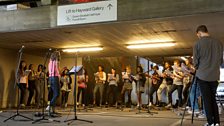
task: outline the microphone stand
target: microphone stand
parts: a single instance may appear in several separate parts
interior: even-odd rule
[[[17,90],[17,97],[18,95],[17,99],[18,103],[17,104],[17,109],[16,114],[15,114],[12,116],[3,121],[3,122],[7,122],[9,120],[15,120],[15,117],[19,116],[24,118],[27,119],[29,120],[27,121],[32,121],[34,120],[30,118],[20,114],[19,111],[20,102],[19,101],[20,96],[19,93],[19,83],[18,85],[16,80],[14,86],[15,89],[17,85],[18,90],[17,88],[18,92]],[[15,76],[17,80],[18,78],[19,68],[21,60],[23,54],[23,50],[24,46],[23,45],[19,51],[18,61],[17,64],[16,73]],[[21,119],[20,121],[22,121]]]
[[[74,121],[81,121],[91,123],[93,123],[93,121],[86,120],[80,119],[78,119],[77,114],[77,107],[76,109],[77,105],[76,107],[77,102],[76,97],[77,97],[77,93],[75,92],[77,92],[76,88],[77,84],[76,80],[77,82],[77,72],[78,74],[77,67],[78,53],[77,51],[75,55],[76,56],[75,59],[75,68],[74,75],[75,73],[74,80],[74,92],[73,97],[74,95],[74,118],[63,121],[65,122],[69,122],[68,125],[69,125]]]
[[[31,123],[34,124],[41,121],[47,121],[56,122],[60,122],[60,121],[47,118],[46,117],[45,112],[45,108],[44,104],[45,100],[45,91],[46,79],[45,81],[46,77],[46,68],[45,70],[46,66],[47,59],[49,59],[51,52],[50,54],[51,50],[52,49],[49,49],[45,56],[44,61],[44,66],[43,64],[44,69],[43,67],[44,75],[44,81],[43,92],[43,96],[42,103],[43,101],[42,108],[42,115],[41,113],[42,117],[41,118],[36,120],[33,122]]]

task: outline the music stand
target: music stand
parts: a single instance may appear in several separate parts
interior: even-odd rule
[[[20,96],[19,93],[19,85],[17,83],[17,81],[15,81],[15,83],[14,87],[16,87],[16,85],[18,89],[17,93],[18,93],[17,97],[18,95],[17,99],[18,103],[17,104],[17,109],[16,114],[15,114],[12,116],[3,121],[4,122],[6,122],[11,119],[11,120],[15,120],[15,117],[19,116],[27,119],[30,121],[32,121],[34,120],[30,118],[20,114],[19,111],[20,102],[19,101]],[[16,75],[16,79],[18,78],[19,67],[20,65],[21,59],[23,54],[23,50],[24,46],[23,45],[19,51],[19,57],[16,70],[16,74],[14,75]]]
[[[77,96],[76,90],[77,82],[76,83],[77,79],[77,75],[78,73],[83,67],[82,65],[78,66],[77,65],[78,56],[78,52],[76,52],[75,65],[75,66],[69,71],[71,75],[72,74],[76,75],[74,77],[74,95],[73,93],[74,99],[74,118],[63,121],[66,122],[72,121],[71,122],[67,124],[70,125],[72,122],[78,120],[76,121],[81,121],[91,123],[93,123],[93,121],[86,120],[80,119],[78,119],[77,114],[77,110],[76,106],[77,102],[76,98]]]

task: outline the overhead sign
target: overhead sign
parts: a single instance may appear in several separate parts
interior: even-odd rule
[[[117,0],[110,0],[106,1],[103,1],[87,3],[77,4],[61,6],[58,6],[57,17],[57,24],[58,26],[67,25],[79,24],[92,23],[100,22],[115,21],[117,20]]]

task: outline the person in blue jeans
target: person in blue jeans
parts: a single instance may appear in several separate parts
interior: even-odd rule
[[[194,81],[191,87],[190,94],[190,102],[192,110],[192,111],[188,111],[189,113],[193,113],[192,112],[194,108],[194,113],[196,114],[200,113],[199,110],[199,108],[198,99],[200,95],[200,91],[198,83],[196,86],[196,82],[193,80]],[[195,101],[195,103],[193,102]],[[195,100],[194,99],[195,97]]]
[[[60,52],[58,51],[54,51],[56,52],[53,52],[50,58],[49,65],[48,63],[49,75],[49,80],[51,91],[52,89],[53,96],[50,102],[50,105],[45,109],[48,110],[51,114],[51,112],[54,113],[55,111],[55,109],[56,101],[60,93],[59,79],[60,75],[59,70],[60,70],[59,66],[60,58]]]

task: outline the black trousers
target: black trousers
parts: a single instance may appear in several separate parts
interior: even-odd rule
[[[122,103],[120,104],[125,104],[125,94],[127,91],[128,95],[128,102],[127,102],[130,106],[132,104],[131,97],[131,95],[132,89],[130,89],[124,88],[126,89],[123,88],[121,93],[121,97]]]
[[[118,90],[117,86],[113,85],[109,85],[107,90],[106,97],[107,95],[106,102],[109,103],[111,105],[115,104],[117,101],[117,94]],[[112,99],[112,102],[110,102],[110,99]]]
[[[153,95],[158,89],[160,85],[158,84],[152,84],[152,86],[150,88],[149,92],[150,102],[153,103]]]
[[[190,83],[186,84],[186,85],[183,90],[183,96],[184,100],[183,98],[183,104],[188,104],[187,98],[188,96],[191,83]]]
[[[220,124],[220,120],[219,116],[218,107],[216,101],[216,91],[218,86],[218,82],[217,81],[213,81],[211,82],[205,81],[198,79],[197,78],[197,82],[200,88],[201,93],[203,100],[205,109],[204,107],[204,109],[206,114],[207,120],[207,121],[209,125],[218,123],[219,124]]]
[[[179,85],[173,84],[171,87],[170,91],[168,93],[168,97],[169,103],[172,103],[172,94],[176,89],[178,92],[178,106],[181,107],[182,105],[182,95],[183,85]]]
[[[86,88],[82,88],[78,87],[77,101],[78,103],[79,101],[80,95],[82,92],[82,104],[86,105]]]
[[[28,107],[31,103],[32,99],[34,95],[35,87],[35,80],[29,80],[28,83],[29,97],[28,98],[27,105]],[[35,100],[35,102],[36,102],[36,101]]]
[[[25,99],[24,98],[26,90],[26,83],[19,83],[19,86],[18,84],[20,91],[20,104],[24,104]]]
[[[67,91],[62,91],[61,101],[61,105],[65,105],[66,104],[68,100],[69,92]]]

